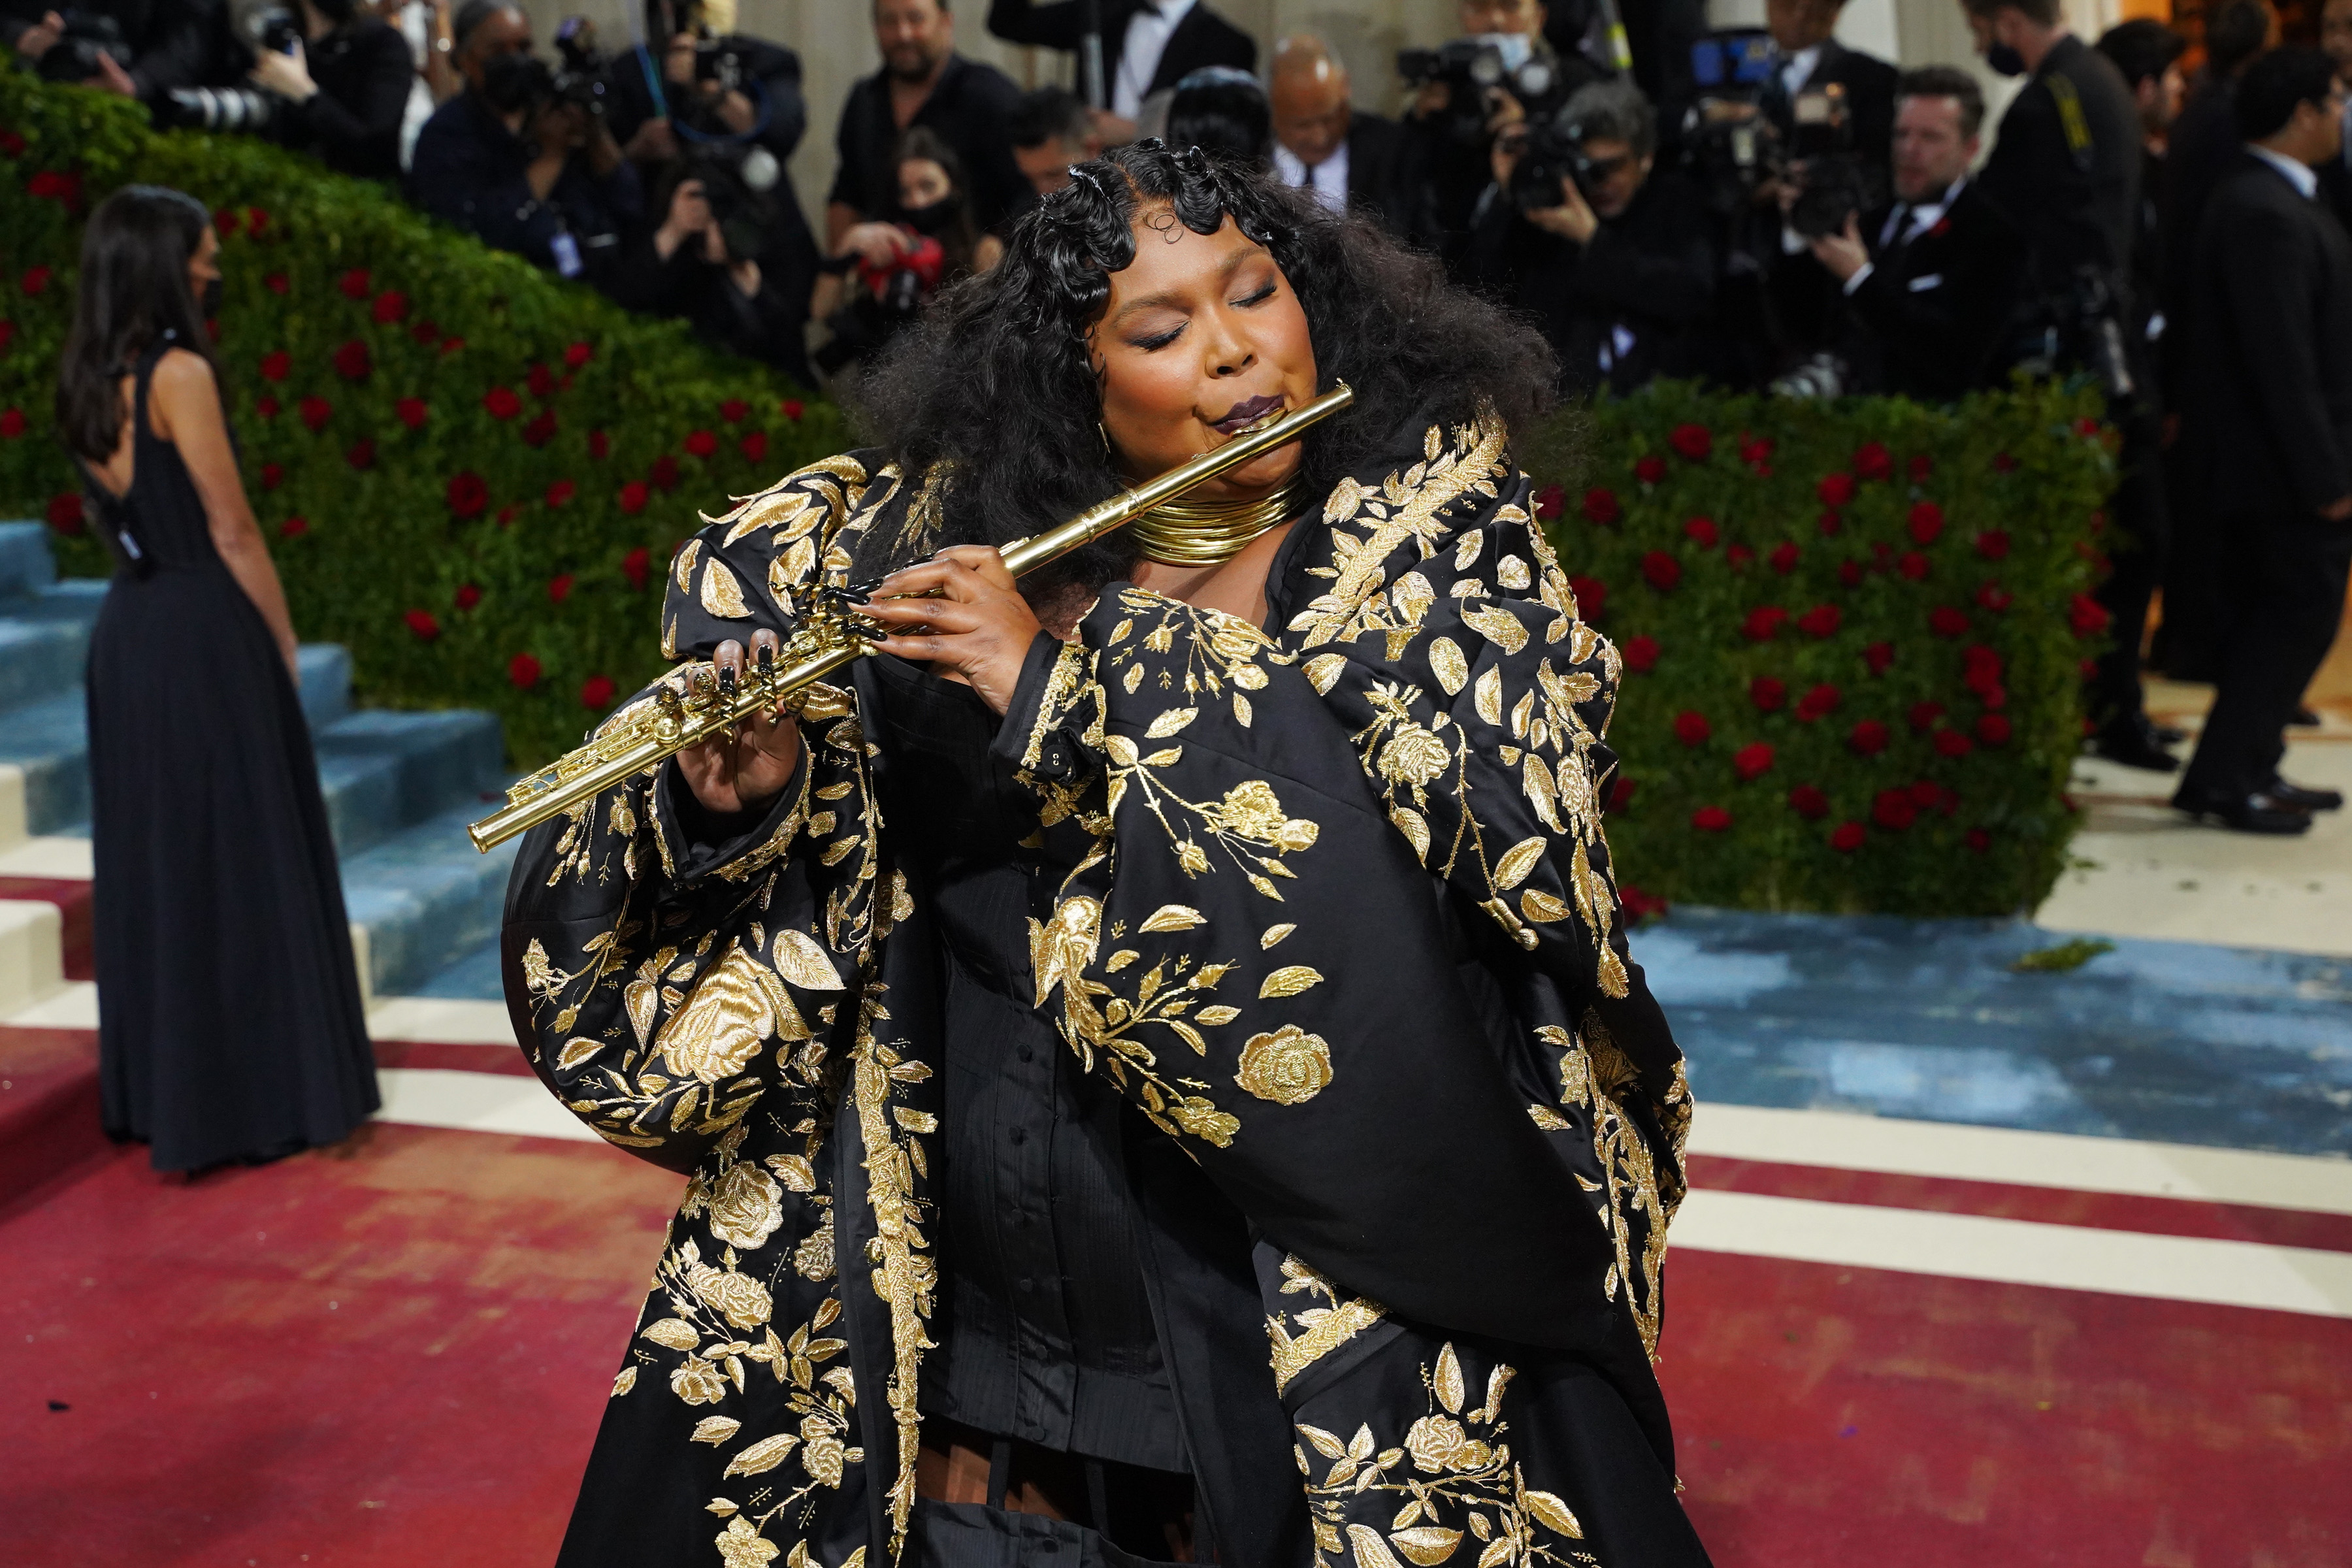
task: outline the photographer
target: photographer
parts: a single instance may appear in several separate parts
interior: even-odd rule
[[[1890,184],[1889,153],[1899,74],[1894,65],[1843,45],[1832,36],[1846,0],[1767,0],[1767,23],[1777,58],[1760,101],[1762,111],[1772,120],[1785,147],[1799,149],[1813,127],[1836,124],[1842,149],[1860,163],[1866,174],[1865,187],[1873,203],[1883,200]]]
[[[47,80],[79,84],[155,104],[171,88],[226,84],[229,80],[226,6],[222,0],[98,0],[52,10],[26,0],[0,0],[0,40],[21,64]]]
[[[1560,361],[1563,391],[1580,395],[1602,386],[1623,395],[1657,377],[1696,374],[1703,365],[1696,327],[1712,300],[1717,268],[1710,216],[1701,194],[1677,173],[1652,170],[1657,143],[1654,113],[1635,87],[1622,79],[1580,89],[1554,117],[1505,128],[1491,156],[1493,182],[1479,197],[1470,256],[1480,289],[1533,316]]]
[[[780,202],[753,199],[723,156],[705,153],[674,162],[655,189],[663,223],[624,247],[610,292],[625,308],[688,321],[705,342],[777,365],[807,385],[814,385],[803,340],[806,294],[762,267],[760,258],[774,247]]]
[[[878,218],[854,225],[845,233],[834,257],[824,264],[812,298],[810,314],[824,320],[832,338],[815,354],[816,363],[830,375],[838,375],[855,362],[870,362],[900,330],[914,321],[940,289],[961,278],[992,269],[1003,255],[1003,242],[977,225],[962,161],[944,137],[926,126],[909,128],[895,149],[892,163],[896,198]]]
[[[556,74],[532,57],[530,19],[520,8],[499,0],[469,0],[454,21],[454,52],[467,89],[436,110],[418,138],[409,181],[410,199],[425,211],[567,278],[608,284],[618,256],[621,231],[641,210],[641,185],[597,110],[594,83]]]
[[[260,11],[251,19],[256,39],[246,88],[174,88],[168,90],[157,116],[166,123],[264,134],[312,155],[339,172],[362,177],[393,179],[399,174],[399,142],[415,72],[408,46],[397,28],[359,10],[357,0],[296,0],[296,11]]]
[[[1039,198],[1049,195],[1071,184],[1070,166],[1098,156],[1104,144],[1084,103],[1066,88],[1048,84],[1023,95],[1007,119],[1007,131],[1015,162]]]
[[[1991,384],[1994,355],[2020,299],[2023,249],[2018,231],[1968,177],[1979,148],[1985,104],[1975,78],[1952,67],[1933,67],[1904,73],[1900,80],[1892,140],[1895,201],[1808,242],[1808,255],[1782,268],[1775,288],[1827,276],[1841,290],[1832,341],[1839,382],[1833,386],[1812,384],[1803,390],[1900,395],[1928,403],[1946,402]]]

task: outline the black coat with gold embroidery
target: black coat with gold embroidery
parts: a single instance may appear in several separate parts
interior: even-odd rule
[[[1615,650],[1580,621],[1496,425],[1414,430],[1394,464],[1343,481],[1287,543],[1269,590],[1274,632],[1120,584],[1105,590],[1069,646],[1040,637],[995,744],[1034,799],[1039,889],[1030,942],[1037,999],[1076,1054],[1160,1130],[1128,1148],[1143,1269],[1199,1494],[1202,1529],[1228,1565],[1705,1562],[1672,1496],[1672,1440],[1654,1377],[1662,1259],[1689,1111],[1677,1050],[1624,947],[1597,799],[1613,762],[1601,742],[1619,676]],[[591,1463],[564,1562],[670,1565],[1024,1560],[1052,1533],[1096,1563],[1129,1561],[1084,1529],[915,1496],[919,1383],[938,1279],[939,1009],[919,866],[881,818],[892,758],[860,719],[882,700],[869,665],[803,713],[803,764],[761,823],[723,844],[682,830],[674,771],[646,774],[530,837],[514,875],[505,933],[510,1007],[540,1076],[607,1140],[692,1175]],[[796,595],[929,554],[938,496],[852,454],[803,469],[708,527],[674,561],[663,645],[681,657],[790,621]]]

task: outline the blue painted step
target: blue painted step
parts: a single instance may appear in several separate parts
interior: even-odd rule
[[[509,874],[520,841],[513,839],[485,855],[475,850],[465,827],[489,809],[480,802],[469,800],[342,862],[347,914],[370,931],[369,982],[376,995],[414,994],[433,976],[496,941]]]
[[[57,582],[57,574],[47,528],[38,521],[0,521],[0,599],[28,595]]]

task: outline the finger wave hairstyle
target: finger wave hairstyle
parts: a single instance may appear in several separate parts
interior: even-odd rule
[[[1355,405],[1306,437],[1303,475],[1311,495],[1326,495],[1341,479],[1417,460],[1425,427],[1465,422],[1490,407],[1517,430],[1547,410],[1555,371],[1547,345],[1527,324],[1444,282],[1436,261],[1404,247],[1367,220],[1335,216],[1265,174],[1190,150],[1179,154],[1149,139],[1073,167],[1074,181],[1020,220],[996,268],[942,291],[919,325],[903,333],[853,395],[869,437],[911,476],[945,462],[940,543],[1005,543],[1071,516],[1124,487],[1098,431],[1102,398],[1087,337],[1109,301],[1111,277],[1134,260],[1137,226],[1172,218],[1199,235],[1214,234],[1227,219],[1271,253],[1305,310],[1322,390],[1343,379],[1356,391]],[[1024,582],[1030,595],[1074,583],[1095,588],[1130,571],[1135,552],[1118,533]]]

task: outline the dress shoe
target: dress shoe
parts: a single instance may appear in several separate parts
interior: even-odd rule
[[[2319,728],[2322,722],[2320,716],[2307,705],[2298,704],[2287,722],[2291,727],[2308,728]]]
[[[2169,773],[2178,771],[2181,763],[2160,743],[2151,726],[2144,717],[2137,716],[2102,730],[2094,740],[2093,750],[2095,755],[2132,768]]]
[[[2328,788],[2309,788],[2291,784],[2275,776],[2260,794],[2277,806],[2308,813],[2340,810],[2345,800],[2342,792]]]
[[[2271,836],[2294,836],[2307,832],[2312,825],[2308,812],[2284,807],[2265,794],[2258,793],[2237,799],[2194,795],[2184,790],[2175,795],[2172,804],[2198,822],[2211,822],[2237,831]]]

